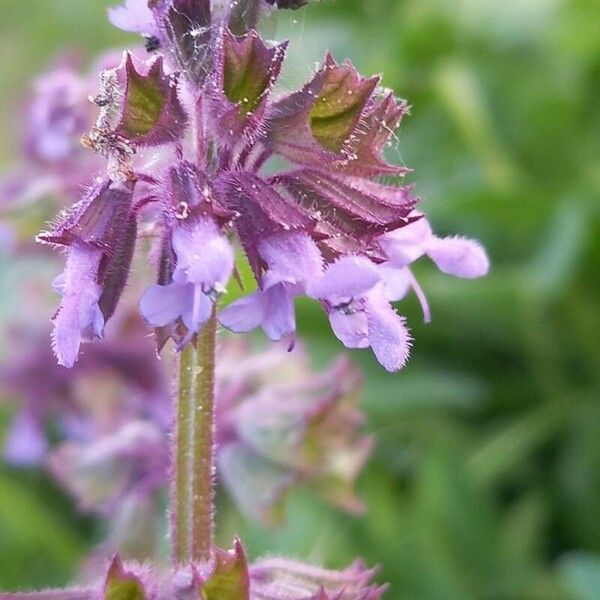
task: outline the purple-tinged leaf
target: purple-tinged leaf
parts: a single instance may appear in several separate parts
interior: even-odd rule
[[[247,142],[257,135],[263,122],[269,94],[280,72],[288,43],[268,47],[254,31],[242,37],[236,37],[228,30],[224,30],[218,53],[218,61],[209,104],[213,129],[217,132],[223,143],[232,146],[241,140]]]
[[[371,177],[387,175],[403,175],[411,170],[401,165],[394,165],[387,162],[383,155],[385,146],[393,136],[403,116],[408,110],[408,104],[404,101],[397,101],[392,93],[381,100],[374,101],[367,106],[357,125],[344,144],[343,152],[348,159],[335,165],[339,171],[349,174],[367,177]]]
[[[362,116],[372,102],[371,97],[379,82],[378,76],[368,79],[362,78],[351,63],[337,64],[329,53],[322,67],[302,90],[292,94],[275,103],[270,109],[267,127],[267,136],[269,147],[294,162],[311,166],[322,166],[324,162],[333,170],[349,170],[357,158],[353,145],[359,138],[356,133],[361,127]]]
[[[310,113],[317,97],[323,87],[325,76],[324,70],[320,69],[314,76],[300,91],[290,94],[272,105],[269,110],[266,126],[266,140],[269,147],[295,163],[313,166],[326,164],[333,165],[340,159],[339,155],[321,145],[314,136],[310,127]]]
[[[271,558],[260,560],[252,566],[250,571],[252,584],[251,600],[264,598],[276,600],[348,600],[379,600],[386,588],[373,585],[370,582],[377,570],[368,570],[361,561],[357,561],[348,568],[342,571],[328,570],[281,558]]]
[[[165,75],[162,57],[157,58],[146,71],[138,72],[131,56],[128,52],[125,57],[123,77],[125,84],[125,95],[120,122],[116,129],[116,134],[139,146],[158,145],[174,141],[182,137],[187,123],[187,117],[178,97],[178,86],[177,75]]]
[[[145,592],[144,587],[140,579],[134,574],[126,571],[119,557],[115,556],[111,563],[104,585],[103,596],[103,600],[144,600],[149,599]]]
[[[367,79],[362,78],[351,63],[347,62],[342,65],[337,65],[331,54],[327,54],[323,70],[324,74],[321,87],[310,112],[310,126],[313,136],[325,147],[337,153],[343,148],[344,144],[356,127],[365,106],[379,82],[379,77]]]
[[[287,43],[280,44],[269,48],[255,32],[239,38],[232,35],[230,31],[225,31],[222,42],[223,62],[223,91],[230,102],[237,104],[241,115],[245,116],[255,111],[260,104],[264,102],[279,74],[285,55]]]
[[[201,586],[201,597],[205,600],[249,600],[249,594],[250,582],[246,557],[240,541],[236,539],[234,543],[234,549],[229,552],[216,548],[214,552],[215,565],[212,574]]]
[[[113,315],[119,300],[125,288],[128,278],[135,247],[137,232],[136,215],[130,214],[126,222],[123,233],[118,237],[110,255],[105,254],[100,264],[99,277],[103,282],[101,295],[97,303],[104,317],[105,323]]]
[[[358,220],[370,225],[383,226],[387,229],[395,229],[408,222],[406,217],[414,207],[418,200],[410,194],[412,188],[408,186],[402,187],[387,186],[353,177],[349,179],[345,176],[320,170],[313,170],[306,169],[277,177],[273,180],[280,183],[291,183],[298,190],[304,187],[312,197],[318,196],[322,199],[321,206],[329,205],[335,211],[339,209],[351,216],[352,221]]]

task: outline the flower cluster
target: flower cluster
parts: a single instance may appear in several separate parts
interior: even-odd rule
[[[191,341],[211,315],[243,259],[250,264],[258,289],[220,310],[220,323],[234,332],[246,332],[260,326],[271,340],[286,339],[292,346],[296,329],[294,299],[304,295],[321,304],[337,337],[349,348],[371,348],[379,362],[391,372],[404,366],[412,339],[404,321],[391,304],[413,288],[422,300],[427,320],[430,316],[424,296],[410,270],[410,264],[425,253],[445,272],[462,277],[480,277],[489,269],[486,254],[476,242],[460,238],[438,239],[431,231],[410,185],[385,184],[384,179],[401,179],[409,169],[388,163],[383,151],[409,106],[381,88],[379,77],[362,78],[349,61],[339,65],[330,54],[303,89],[285,95],[275,89],[287,45],[267,43],[251,28],[237,36],[240,3],[220,9],[207,2],[130,0],[110,13],[114,25],[144,34],[151,57],[145,60],[127,52],[119,66],[102,74],[100,91],[93,99],[100,108],[97,122],[84,142],[107,160],[107,174],[99,178],[79,202],[38,239],[69,249],[65,271],[55,287],[64,295],[55,319],[54,347],[61,365],[73,366],[82,340],[101,337],[127,279],[140,218],[160,237],[157,280],[140,298],[140,313],[156,329],[159,346],[172,337],[180,349]],[[273,173],[274,158],[288,166]],[[302,3],[279,3],[293,9]],[[235,253],[238,243],[245,257]]]
[[[111,518],[115,524],[100,550],[104,554],[120,549],[123,555],[142,559],[152,555],[153,541],[148,523],[161,512],[160,492],[166,487],[169,475],[170,398],[163,361],[158,360],[143,332],[127,324],[110,339],[90,346],[71,371],[57,365],[47,344],[36,336],[0,368],[0,388],[22,402],[5,441],[4,456],[14,466],[46,465],[54,476],[76,499],[81,509]],[[320,375],[312,372],[303,346],[297,346],[293,359],[284,349],[275,346],[261,353],[237,338],[227,338],[218,351],[216,406],[217,462],[221,482],[247,516],[273,525],[282,518],[286,493],[296,486],[306,485],[330,502],[350,512],[360,512],[363,507],[352,488],[370,453],[372,440],[361,433],[364,417],[355,407],[361,391],[359,371],[342,356]],[[45,434],[53,429],[54,444]],[[140,515],[144,515],[144,526],[140,527]],[[95,400],[102,391],[102,402]]]

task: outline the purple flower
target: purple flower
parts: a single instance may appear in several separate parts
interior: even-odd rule
[[[428,255],[442,272],[463,278],[471,279],[485,276],[489,269],[489,260],[483,247],[476,241],[456,236],[441,238],[434,235],[426,218],[418,213],[414,215],[419,218],[406,226],[381,236],[378,241],[389,259],[378,268],[385,280],[387,298],[391,301],[403,299],[410,289],[414,290],[422,306],[425,322],[431,321],[431,314],[425,294],[408,266],[424,255]]]
[[[68,212],[62,214],[60,219],[51,230],[38,235],[38,241],[68,248],[68,252],[65,270],[54,282],[54,289],[62,294],[61,304],[54,318],[53,347],[59,363],[67,367],[72,367],[78,356],[82,340],[102,337],[105,323],[112,315],[123,290],[128,276],[136,235],[136,217],[130,213],[134,184],[116,184],[109,180],[103,180],[90,190],[86,196]]]
[[[71,246],[67,259],[65,270],[54,282],[54,289],[62,294],[61,304],[54,318],[54,329],[52,342],[59,364],[69,368],[73,366],[78,356],[82,339],[102,338],[104,326],[104,318],[98,304],[102,290],[97,281],[102,252],[82,243],[74,242]]]
[[[157,284],[148,288],[139,302],[144,319],[156,328],[159,349],[172,337],[181,349],[209,318],[235,267],[230,239],[239,241],[259,289],[222,310],[221,324],[238,333],[261,327],[272,341],[294,336],[295,328],[294,298],[304,295],[319,300],[327,311],[334,332],[348,348],[371,348],[381,364],[391,372],[404,366],[411,340],[402,317],[398,316],[385,297],[385,278],[389,300],[401,297],[411,286],[420,296],[428,319],[425,297],[409,271],[401,271],[423,254],[428,254],[441,270],[464,277],[478,277],[487,270],[487,258],[478,244],[459,238],[436,238],[415,209],[418,200],[411,185],[392,185],[381,182],[384,176],[403,177],[409,169],[387,162],[383,149],[409,107],[381,88],[379,77],[363,78],[349,61],[339,64],[330,53],[301,90],[277,98],[272,94],[285,58],[287,44],[267,43],[250,27],[261,7],[250,3],[227,3],[222,11],[209,1],[163,0],[149,3],[130,0],[109,13],[118,27],[158,36],[157,56],[145,62],[128,54],[120,66],[101,75],[101,92],[94,98],[100,109],[97,122],[85,139],[88,146],[107,159],[109,179],[119,183],[138,182],[131,216],[134,222],[143,206],[153,205],[149,226],[163,235]],[[161,158],[151,170],[134,157],[148,148],[159,148]],[[288,167],[276,173],[268,172],[264,165],[275,157],[286,159]],[[278,8],[297,8],[302,2],[277,0]],[[104,311],[102,299],[96,300],[106,321],[114,306]],[[96,279],[105,294],[101,268]],[[94,301],[89,301],[83,320],[87,320]]]
[[[287,335],[293,334],[296,328],[293,301],[294,296],[303,292],[306,283],[322,271],[322,258],[316,245],[305,233],[283,232],[268,237],[260,242],[257,248],[259,257],[265,262],[267,269],[261,281],[261,288],[252,294],[233,303],[221,312],[220,321],[222,325],[237,333],[250,331],[260,325],[271,340],[276,341]]]
[[[156,25],[151,11],[148,5],[148,0],[125,0],[124,5],[107,9],[108,13],[109,19],[114,26],[126,31],[148,35],[155,35],[156,31]]]
[[[198,332],[203,323],[207,321],[212,312],[214,304],[221,294],[225,292],[227,283],[232,273],[234,265],[234,253],[228,241],[221,235],[215,222],[209,217],[200,217],[196,222],[183,224],[175,229],[172,235],[172,245],[176,258],[176,266],[172,278],[172,282],[167,285],[154,285],[148,288],[140,300],[140,311],[147,322],[156,327],[162,327],[173,323],[181,318],[188,329],[189,334],[182,344],[186,343],[193,334]]]
[[[309,286],[307,294],[321,301],[327,311],[332,328],[337,337],[349,348],[362,348],[371,347],[378,361],[389,371],[396,371],[404,365],[408,357],[411,339],[403,318],[398,315],[390,305],[385,296],[380,274],[376,266],[367,259],[359,256],[343,257],[330,265],[325,271],[322,277]]]

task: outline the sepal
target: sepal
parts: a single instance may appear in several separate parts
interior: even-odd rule
[[[201,599],[206,600],[250,600],[250,584],[247,559],[240,541],[236,538],[233,550],[225,551],[216,547],[213,552],[213,566],[211,574],[201,582],[200,587]]]
[[[127,222],[132,200],[133,188],[133,183],[117,184],[108,179],[104,179],[89,190],[85,196],[68,210],[61,213],[49,231],[40,233],[37,237],[38,241],[60,246],[70,246],[74,243],[82,243],[110,254],[123,230],[123,225]]]
[[[153,146],[175,141],[182,137],[187,123],[187,116],[178,97],[178,82],[176,74],[165,74],[162,56],[158,58],[149,65],[142,65],[138,71],[131,55],[127,52],[118,74],[124,83],[124,98],[120,121],[116,128],[115,134],[138,146]]]
[[[286,51],[287,42],[270,47],[253,31],[242,37],[235,37],[230,30],[225,29],[221,38],[210,101],[209,105],[214,128],[222,143],[231,147],[242,138],[247,143],[257,136],[263,124],[269,94],[279,75]]]
[[[145,587],[140,578],[132,572],[126,569],[118,555],[116,555],[111,562],[103,587],[102,600],[151,600],[152,596],[146,593]]]

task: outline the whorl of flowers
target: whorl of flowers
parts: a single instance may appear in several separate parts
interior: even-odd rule
[[[409,106],[381,88],[379,77],[362,78],[350,62],[339,63],[329,54],[302,90],[282,95],[274,91],[288,45],[264,42],[253,28],[258,15],[275,2],[211,3],[207,0],[131,0],[110,12],[111,21],[121,28],[145,35],[149,58],[126,53],[119,67],[102,72],[100,90],[93,100],[99,109],[98,120],[83,142],[107,160],[106,174],[97,178],[82,199],[38,239],[68,249],[65,271],[55,285],[63,298],[54,320],[54,348],[60,364],[73,366],[83,340],[101,337],[126,283],[141,215],[152,222],[161,239],[156,283],[147,289],[139,302],[142,315],[156,329],[159,346],[172,337],[180,348],[193,340],[238,272],[235,248],[239,243],[257,281],[257,290],[220,310],[220,323],[235,332],[246,332],[260,326],[270,339],[293,342],[295,330],[294,298],[304,295],[321,303],[335,334],[347,348],[371,348],[380,363],[391,372],[404,366],[412,340],[404,320],[389,303],[413,288],[422,300],[427,319],[429,310],[409,265],[425,253],[445,272],[462,277],[481,277],[488,269],[485,252],[476,242],[459,238],[438,239],[431,231],[410,186],[383,182],[404,177],[409,169],[388,163],[383,151]],[[274,173],[271,159],[277,157],[288,166]],[[278,8],[298,8],[303,2],[278,2]]]

